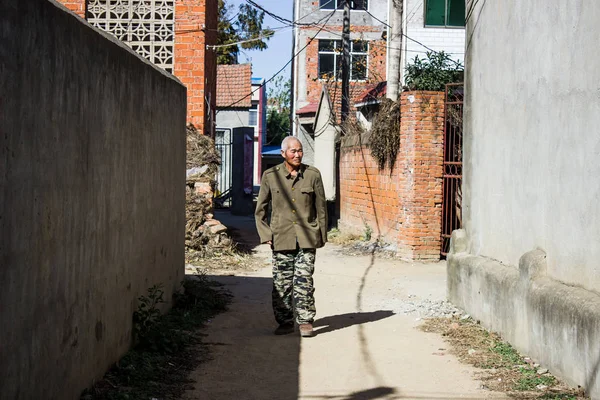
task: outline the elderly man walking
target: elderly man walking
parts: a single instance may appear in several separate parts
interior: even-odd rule
[[[281,153],[284,159],[283,163],[264,172],[262,180],[255,213],[256,223],[261,242],[270,244],[273,251],[273,280],[272,303],[276,321],[280,325],[274,332],[277,336],[294,332],[294,315],[302,337],[314,336],[312,324],[316,313],[313,278],[316,249],[324,246],[327,240],[327,209],[324,189],[320,172],[316,168],[302,164],[303,151],[301,142],[297,138],[289,136],[282,141]],[[271,207],[270,223],[267,214],[270,203]]]

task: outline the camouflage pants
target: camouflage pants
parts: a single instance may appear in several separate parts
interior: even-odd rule
[[[272,303],[276,321],[280,324],[294,321],[294,304],[296,313],[296,322],[300,324],[313,322],[316,312],[314,297],[314,291],[313,278],[316,249],[298,249],[294,251],[273,251],[273,280]]]

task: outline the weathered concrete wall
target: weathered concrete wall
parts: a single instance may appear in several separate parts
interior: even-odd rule
[[[217,128],[233,128],[249,126],[249,113],[248,108],[241,108],[239,109],[219,109],[216,114],[216,123]]]
[[[600,39],[600,3],[587,0],[579,0],[551,8],[542,0],[523,2],[512,0],[507,3],[489,3],[482,9],[476,9],[468,30],[472,38],[467,53],[467,66],[465,123],[464,210],[465,226],[472,245],[471,252],[516,265],[521,255],[535,247],[540,247],[548,253],[548,274],[558,280],[600,292],[600,178],[600,136],[597,131],[600,124],[600,60],[592,43]],[[525,21],[522,17],[538,9],[533,19]],[[498,43],[512,44],[498,47]]]
[[[593,399],[600,399],[600,295],[582,288],[566,285],[547,276],[546,252],[538,249],[524,254],[520,259],[518,269],[491,259],[472,255],[467,252],[469,246],[467,237],[463,229],[453,232],[448,260],[448,295],[451,302],[466,310],[487,328],[500,334],[520,351],[550,370],[553,374],[565,378],[570,384],[582,386]]]
[[[297,137],[302,144],[303,148],[303,163],[310,165],[315,165],[315,150],[316,152],[315,144],[316,146],[315,140],[306,130],[300,127]]]
[[[600,60],[593,44],[600,40],[600,3],[584,0],[549,6],[544,0],[523,1],[509,0],[504,2],[478,2],[467,27],[464,138],[463,219],[466,235],[464,249],[470,256],[454,256],[449,272],[450,298],[503,334],[521,350],[537,358],[553,372],[587,388],[595,398],[600,398],[598,375],[600,364],[600,247],[600,179],[600,137],[597,132],[600,121]],[[517,276],[516,269],[500,265],[517,266],[522,256],[537,247],[546,253],[546,271],[541,278],[526,282]]]
[[[334,201],[336,196],[336,178],[337,174],[336,151],[336,142],[338,138],[338,131],[333,120],[333,114],[331,108],[331,102],[327,93],[324,93],[320,104],[320,109],[315,118],[315,122],[314,129],[315,133],[314,166],[320,170],[327,201]]]
[[[0,385],[3,399],[75,399],[131,346],[132,313],[137,307],[137,298],[154,284],[163,283],[167,300],[183,278],[185,210],[185,144],[186,92],[183,86],[111,38],[94,29],[52,0],[1,0],[0,5],[0,93],[4,94],[0,107],[0,335]]]

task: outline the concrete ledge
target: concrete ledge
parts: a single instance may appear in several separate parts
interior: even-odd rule
[[[582,386],[593,399],[600,399],[600,295],[578,287],[571,287],[546,276],[546,256],[542,250],[537,249],[522,255],[518,268],[504,265],[499,262],[467,253],[468,239],[463,230],[453,232],[447,266],[449,300],[468,312],[488,329],[499,333],[522,353],[527,355],[546,367],[554,374],[563,378],[572,385]]]

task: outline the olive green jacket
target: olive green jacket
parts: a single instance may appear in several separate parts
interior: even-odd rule
[[[257,229],[262,243],[273,241],[273,251],[294,250],[298,247],[303,248],[318,248],[323,247],[327,240],[327,225],[328,221],[326,200],[321,175],[318,169],[303,164],[298,173],[297,177],[292,177],[283,163],[264,172],[258,197],[255,215]],[[271,218],[269,223],[267,219],[269,204],[271,205]]]

